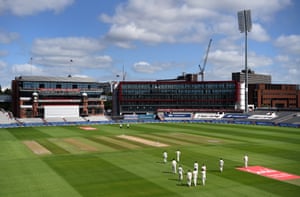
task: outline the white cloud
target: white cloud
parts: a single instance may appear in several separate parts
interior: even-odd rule
[[[136,24],[132,23],[128,23],[130,24],[122,25],[113,25],[108,33],[109,37],[113,37],[114,39],[121,40],[141,40],[147,42],[158,42],[162,41],[162,37],[159,35],[153,32],[152,33],[150,32],[146,29],[137,27]]]
[[[213,64],[217,66],[223,66],[227,67],[228,66],[233,68],[238,67],[242,64],[241,63],[242,55],[237,51],[227,51],[218,50],[210,52],[209,57],[208,56],[210,64]]]
[[[40,12],[48,10],[51,10],[57,13],[61,11],[66,7],[72,4],[74,0],[0,0],[0,14],[4,12],[10,12],[15,15],[22,16],[27,15],[31,15]]]
[[[151,65],[150,63],[143,61],[139,61],[141,62],[134,63],[133,68],[136,72],[142,73],[146,73],[151,74],[162,70],[162,67],[160,66]]]
[[[0,60],[0,68],[2,71],[5,67],[6,69],[7,64],[3,61]]]
[[[258,10],[258,12],[252,12],[253,15],[254,13],[254,17],[256,17],[260,16],[264,19],[270,19],[274,13],[280,10],[289,5],[291,5],[291,0],[270,0],[266,1],[258,0],[238,0],[240,1],[232,0],[221,0],[223,1],[215,0],[185,0],[187,5],[191,7],[201,7],[212,10],[217,10],[218,12],[235,13],[240,10],[246,9],[250,9],[253,11]]]
[[[294,81],[294,83],[300,84],[299,75],[300,77],[300,71],[299,67],[300,63],[300,35],[284,35],[280,36],[275,40],[274,45],[279,49],[279,53],[275,59],[276,59],[278,66],[277,64],[277,69],[283,71],[280,73],[275,72],[274,74],[277,80],[281,82],[282,80],[283,82],[290,81]]]
[[[280,57],[279,60],[276,65],[272,70],[272,81],[274,81],[276,83],[284,83],[299,84],[300,86],[300,78],[299,80],[300,72],[299,68],[300,62],[300,58],[292,59],[288,59],[288,57],[283,57],[285,58]]]
[[[82,37],[68,37],[64,38],[62,37],[60,38],[59,38],[36,39],[33,44],[32,50],[33,54],[38,55],[46,55],[73,56],[82,56],[87,54],[88,53],[94,52],[102,49],[103,47],[99,41],[95,39]]]
[[[34,74],[35,75],[39,75],[44,74],[41,68],[35,65],[29,64],[17,64],[13,65],[11,69],[13,70],[11,71],[17,75],[30,75]]]
[[[251,52],[248,55],[248,64],[250,68],[259,68],[269,66],[273,64],[273,62],[272,58],[260,55],[255,54],[257,53]]]
[[[278,37],[275,42],[275,46],[279,47],[280,49],[286,53],[290,53],[294,55],[300,55],[300,35],[291,35],[287,36],[283,35],[279,37]]]
[[[68,37],[64,38],[56,38],[40,39],[36,39],[33,43],[32,49],[33,61],[38,64],[46,66],[76,67],[83,68],[104,68],[109,66],[112,61],[111,57],[104,55],[98,55],[97,53],[103,49],[103,45],[99,42],[101,41],[95,39],[82,37]]]
[[[251,39],[261,42],[269,41],[270,39],[270,37],[266,31],[261,25],[257,23],[253,23],[251,32],[248,34]]]
[[[231,75],[229,75],[233,72],[238,72],[243,69],[244,69],[244,55],[241,53],[235,50],[215,50],[217,51],[213,51],[209,54],[208,61],[208,65],[206,69],[206,73],[207,77],[204,78],[211,80],[220,79],[227,80],[231,79]],[[258,54],[252,52],[248,54],[248,68],[253,69],[253,70],[260,69],[261,71],[262,67],[264,67],[269,66],[273,64],[273,62],[271,58],[265,56],[257,55]]]
[[[282,62],[286,62],[290,61],[290,57],[287,55],[279,55],[275,57],[277,61]]]
[[[277,11],[291,4],[291,0],[271,0],[267,2],[259,0],[246,1],[226,0],[222,1],[216,0],[163,0],[165,1],[157,0],[142,1],[138,0],[131,0],[118,6],[114,15],[110,16],[103,14],[99,17],[103,22],[110,23],[111,27],[107,34],[107,38],[121,46],[130,47],[129,41],[144,41],[148,43],[159,43],[166,42],[170,43],[179,42],[201,42],[205,40],[213,34],[223,35],[233,37],[237,37],[238,32],[237,17],[237,11],[244,9],[253,9],[253,17],[255,21],[251,38],[257,41],[266,41],[270,39],[268,34],[259,21],[269,20]]]
[[[15,32],[8,32],[0,31],[0,44],[8,44],[19,38],[19,34]]]

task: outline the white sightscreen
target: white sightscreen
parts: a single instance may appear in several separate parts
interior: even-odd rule
[[[79,117],[79,106],[77,105],[69,105],[65,106],[66,105],[62,106],[44,106],[44,116],[45,118],[62,117]]]

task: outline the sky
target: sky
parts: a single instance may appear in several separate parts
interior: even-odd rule
[[[199,64],[203,67],[203,63],[210,38],[212,41],[205,68],[204,81],[231,80],[231,72],[239,72],[245,68],[245,34],[240,32],[238,26],[237,12],[244,10],[251,10],[252,28],[248,35],[248,68],[259,74],[267,74],[272,76],[272,83],[279,84],[300,84],[300,27],[298,21],[300,17],[300,1],[293,0],[162,0],[33,0],[0,0],[0,84],[2,88],[10,88],[12,79],[22,75],[55,76],[74,76],[89,77],[101,82],[106,81],[122,80],[131,81],[166,79],[172,79],[183,73],[199,73]]]

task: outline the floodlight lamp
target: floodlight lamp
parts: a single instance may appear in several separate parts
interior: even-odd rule
[[[237,13],[238,17],[238,19],[239,29],[241,33],[244,33],[245,31],[250,32],[252,28],[251,11],[252,10],[242,10]]]

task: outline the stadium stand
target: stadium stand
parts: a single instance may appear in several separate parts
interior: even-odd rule
[[[0,128],[18,127],[19,125],[17,121],[15,120],[10,112],[6,112],[4,109],[0,109]]]
[[[64,121],[67,122],[86,122],[87,120],[82,117],[78,116],[80,117],[64,117]]]
[[[10,116],[9,112],[7,112],[2,109],[0,111],[0,123],[6,123],[4,124],[11,123],[16,123],[16,121]]]
[[[111,122],[111,118],[107,116],[87,116],[89,117],[85,117],[85,120],[89,122],[90,123],[94,123],[92,124],[96,123]]]
[[[201,119],[220,119],[224,117],[225,113],[221,113],[217,112],[218,113],[195,113],[193,120],[194,118],[194,120]]]
[[[154,114],[130,114],[124,115],[122,120],[112,120],[110,116],[102,116],[72,117],[49,117],[44,119],[40,118],[14,118],[10,112],[7,112],[2,109],[0,111],[0,128],[39,126],[60,126],[71,125],[94,124],[117,124],[121,122],[124,123],[153,122],[179,122],[208,123],[238,124],[250,124],[274,126],[295,127],[300,129],[300,112],[280,111],[273,112],[259,111],[254,111],[247,114],[241,113],[232,113],[194,112],[161,112],[156,115]]]
[[[39,118],[16,118],[17,122],[23,126],[43,126],[45,125],[45,121],[43,119]]]
[[[270,120],[275,118],[278,117],[275,112],[268,112],[265,114],[254,114],[248,117],[248,119],[252,119],[265,120]]]
[[[163,115],[163,119],[166,121],[185,121],[192,120],[193,116],[193,113],[191,112],[174,112],[168,113],[170,112],[164,112]]]

